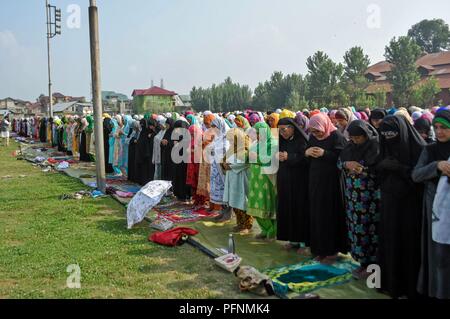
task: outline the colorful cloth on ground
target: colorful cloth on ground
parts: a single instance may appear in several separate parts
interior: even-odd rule
[[[344,284],[352,280],[352,271],[356,269],[358,265],[349,261],[340,261],[332,265],[325,265],[313,260],[309,260],[295,265],[272,269],[262,272],[271,278],[274,284],[275,291],[280,294],[283,295],[289,292],[293,292],[301,294],[307,293],[322,288]]]
[[[253,225],[254,218],[251,216],[246,214],[246,212],[238,209],[234,209],[234,212],[236,215],[237,226],[241,229],[243,230],[246,229],[252,229]]]

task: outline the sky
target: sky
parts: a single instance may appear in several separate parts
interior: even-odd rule
[[[152,80],[156,86],[163,77],[165,88],[187,95],[193,86],[207,87],[214,83],[218,84],[229,76],[235,81],[255,88],[259,82],[267,80],[274,71],[307,74],[306,59],[320,49],[337,62],[342,62],[344,53],[353,46],[358,45],[362,47],[373,63],[383,60],[384,49],[392,38],[405,35],[410,27],[423,19],[441,18],[450,24],[450,0],[411,1],[403,0],[342,0],[338,1],[310,0],[97,0],[99,11],[102,90],[110,90],[130,95],[134,89],[149,88]],[[42,93],[48,94],[45,0],[0,0],[0,98],[10,97],[33,101]],[[51,40],[53,91],[72,96],[85,96],[90,100],[91,84],[88,12],[89,0],[50,0],[52,4],[62,9],[63,17],[62,35]],[[80,8],[78,20],[73,8]]]

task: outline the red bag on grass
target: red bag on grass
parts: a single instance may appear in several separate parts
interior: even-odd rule
[[[188,236],[195,236],[199,232],[190,228],[182,227],[179,227],[163,232],[157,232],[151,235],[148,240],[161,245],[173,247],[182,244],[182,237],[187,235]]]

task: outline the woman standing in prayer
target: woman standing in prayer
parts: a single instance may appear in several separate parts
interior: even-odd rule
[[[404,297],[413,298],[417,296],[417,282],[420,265],[420,243],[423,187],[413,182],[411,174],[426,143],[405,117],[398,116],[386,116],[380,128],[381,136],[380,161],[377,165],[377,170],[380,182],[381,196],[381,211],[379,229],[379,249],[378,263],[381,269],[381,291],[386,292],[393,298]]]
[[[213,210],[221,211],[223,204],[224,187],[225,177],[221,167],[222,162],[227,150],[228,143],[226,139],[226,135],[229,128],[223,118],[217,116],[211,123],[212,130],[214,135],[212,143],[210,145],[211,162],[210,185],[210,202],[213,206]]]
[[[136,155],[137,151],[137,143],[139,139],[141,130],[141,126],[139,121],[133,120],[131,127],[131,129],[126,141],[129,147],[128,156],[128,180],[139,184],[139,173],[140,173],[137,169],[137,162],[136,164],[137,159]]]
[[[172,134],[174,129],[174,125],[175,121],[171,118],[168,118],[166,122],[166,127],[167,129],[161,143],[161,174],[162,180],[170,181],[174,181],[174,170],[175,166],[171,154],[174,144],[172,140]]]
[[[310,243],[310,230],[308,194],[308,162],[305,156],[305,153],[308,141],[308,137],[292,118],[284,118],[278,122],[279,136],[279,151],[278,155],[279,163],[279,168],[277,176],[278,207],[277,214],[277,239],[283,241],[289,242],[286,247],[289,249],[297,249],[300,254],[305,252],[303,247],[309,247]]]
[[[297,112],[295,119],[295,122],[298,126],[303,132],[308,133],[307,128],[308,130],[309,120],[307,116],[306,116],[301,112]]]
[[[87,118],[83,118],[81,121],[82,126],[80,128],[81,133],[80,142],[80,146],[79,150],[80,154],[80,161],[85,162],[93,162],[93,160],[92,155],[88,153],[87,149],[86,136],[86,128],[87,128],[89,124],[86,119]]]
[[[349,138],[347,128],[352,121],[357,120],[356,116],[354,114],[350,108],[341,108],[336,112],[335,116],[337,124],[339,130],[344,136],[348,141]]]
[[[245,131],[246,131],[251,128],[251,126],[247,119],[241,115],[239,115],[235,118],[235,122],[238,128],[240,128]]]
[[[187,141],[183,141],[185,137],[188,133],[189,123],[184,120],[177,120],[174,125],[174,147],[177,149],[176,154],[179,158],[175,159],[174,166],[174,170],[173,191],[178,200],[184,202],[189,202],[191,195],[191,190],[190,186],[186,183],[187,175],[187,167],[189,160],[189,155],[188,149],[190,149],[177,144],[183,144]]]
[[[380,127],[383,120],[387,115],[387,114],[386,110],[382,109],[376,109],[371,112],[369,120],[369,124],[370,124],[379,132]]]
[[[311,134],[305,155],[310,159],[309,178],[309,196],[311,227],[310,231],[311,237],[311,253],[317,257],[316,260],[325,263],[332,263],[336,260],[338,253],[347,253],[347,233],[345,221],[345,213],[341,173],[336,165],[341,152],[347,144],[344,137],[331,122],[330,118],[325,113],[320,113],[310,118],[309,129]]]
[[[137,176],[137,182],[141,185],[145,185],[153,179],[154,175],[154,165],[152,164],[153,146],[153,142],[155,134],[155,124],[153,120],[140,119],[140,132],[137,138],[135,157],[136,168]]]
[[[267,123],[270,127],[272,129],[276,129],[278,126],[279,118],[279,114],[275,113],[271,113],[271,114],[267,116]]]
[[[433,122],[435,127],[437,142],[427,146],[423,151],[412,175],[414,181],[420,183],[425,183],[424,201],[423,210],[422,245],[422,260],[419,275],[418,289],[419,293],[432,298],[446,299],[450,299],[450,241],[435,241],[437,231],[436,222],[441,220],[433,210],[433,206],[439,182],[442,176],[447,176],[447,181],[449,181],[450,175],[450,110],[442,110],[437,112]],[[448,234],[450,229],[446,228],[444,231],[446,232],[445,237],[449,238]]]
[[[193,120],[189,128],[189,132],[191,136],[190,147],[190,161],[187,165],[187,171],[186,184],[190,186],[192,190],[192,198],[194,201],[194,206],[202,206],[206,203],[207,197],[203,196],[197,194],[200,164],[202,161],[202,143],[203,133],[200,127],[196,125]]]
[[[109,162],[110,147],[110,143],[109,141],[113,128],[113,126],[111,118],[109,114],[105,113],[104,115],[103,113],[103,133],[104,143],[105,165],[105,171],[108,175],[114,172],[112,165]]]
[[[375,167],[379,154],[379,136],[375,128],[364,121],[359,120],[351,123],[348,128],[349,136],[351,142],[345,147],[340,156],[338,167],[343,171],[345,179],[345,191],[347,218],[348,235],[350,240],[351,252],[352,258],[360,263],[360,267],[353,272],[354,277],[359,279],[368,276],[366,269],[371,264],[376,264],[377,260],[378,238],[378,226],[380,215],[380,191],[375,172]]]
[[[133,120],[131,116],[126,114],[123,118],[124,122],[124,128],[123,130],[124,134],[123,134],[121,142],[123,150],[122,154],[121,167],[122,171],[128,174],[128,150],[129,144],[125,143],[125,141],[128,136],[131,132],[132,128],[132,124]]]
[[[253,217],[246,214],[247,209],[247,205],[249,169],[248,153],[249,151],[249,138],[241,129],[233,128],[228,132],[226,137],[230,147],[227,153],[223,166],[226,172],[224,193],[223,200],[225,204],[232,208],[236,216],[237,221],[237,225],[234,229],[235,232],[239,232],[242,234],[248,234],[253,225]]]
[[[205,115],[203,123],[206,129],[206,130],[203,134],[203,140],[202,145],[203,153],[202,160],[199,166],[199,171],[197,187],[197,195],[202,196],[209,201],[210,189],[210,174],[211,170],[210,165],[210,159],[204,156],[204,152],[207,152],[207,149],[212,141],[212,130],[210,130],[212,122],[216,117],[212,114]],[[209,206],[210,211],[214,209],[214,206],[211,202]]]
[[[250,151],[249,158],[251,163],[250,168],[248,204],[247,214],[255,218],[262,232],[256,237],[259,239],[275,239],[277,235],[276,210],[277,212],[277,192],[275,172],[271,171],[271,167],[273,163],[273,155],[275,155],[278,145],[272,135],[270,127],[264,122],[258,122],[255,126],[257,142],[250,147]]]
[[[160,180],[162,179],[162,175],[161,152],[161,145],[162,139],[163,139],[166,132],[166,118],[162,116],[158,116],[156,120],[158,131],[154,138],[153,145],[152,163],[155,167],[154,180]]]
[[[72,116],[68,116],[66,127],[66,130],[65,128],[67,139],[66,137],[67,143],[67,155],[72,156],[73,154],[73,133],[72,128],[74,124],[74,120]]]
[[[39,134],[39,138],[41,143],[46,143],[47,141],[47,120],[46,118],[42,118],[40,119]]]
[[[122,139],[124,135],[124,126],[122,118],[120,115],[116,115],[115,117],[116,123],[117,121],[117,126],[114,132],[113,131],[114,143],[113,160],[112,164],[114,172],[116,176],[122,176],[123,174],[120,168],[122,166],[123,156],[123,146]]]
[[[416,129],[427,144],[431,144],[434,143],[433,133],[432,124],[429,120],[421,117],[422,118],[417,119],[414,124],[414,128]]]

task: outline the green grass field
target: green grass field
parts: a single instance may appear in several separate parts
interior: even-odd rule
[[[9,148],[0,145],[0,298],[236,298],[253,297],[239,292],[237,279],[216,267],[213,261],[189,245],[175,248],[166,248],[149,243],[147,239],[150,232],[147,224],[142,224],[131,230],[126,229],[126,209],[111,198],[60,201],[60,195],[86,189],[79,181],[59,173],[45,173],[25,161],[20,161],[12,156],[12,152],[20,147],[14,142]],[[81,289],[69,289],[66,283],[68,276],[67,267],[72,264],[78,264],[81,270]]]

